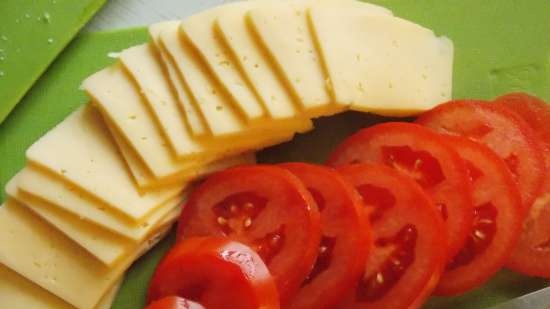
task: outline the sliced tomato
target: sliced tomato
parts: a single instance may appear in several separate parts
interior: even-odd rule
[[[383,163],[415,179],[432,198],[436,204],[445,220],[449,237],[449,258],[453,257],[463,246],[472,227],[473,211],[472,191],[466,168],[463,161],[452,147],[443,137],[419,125],[408,123],[384,123],[360,131],[347,139],[339,145],[329,158],[328,164],[334,166],[345,164],[366,162]]]
[[[368,253],[371,247],[370,226],[361,198],[355,189],[337,172],[333,168],[303,163],[287,163],[280,166],[290,171],[300,179],[312,194],[316,201],[321,213],[321,243],[317,260],[312,270],[298,293],[286,308],[291,309],[324,309],[331,308],[338,303],[345,293],[355,286],[363,272]]]
[[[256,252],[246,245],[222,237],[197,237],[180,242],[166,255],[157,268],[149,286],[148,295],[148,302],[153,302],[166,297],[175,295],[201,303],[208,309],[225,309],[229,308],[250,309],[279,309],[278,295],[275,283],[266,266]]]
[[[317,257],[320,240],[320,215],[315,202],[310,193],[298,178],[286,170],[278,167],[256,165],[233,168],[212,175],[193,192],[183,210],[178,229],[178,239],[185,239],[190,237],[211,235],[228,237],[246,244],[255,249],[265,262],[276,281],[282,303],[286,303],[299,289],[302,283],[309,273]]]
[[[513,250],[508,262],[508,267],[516,271],[532,276],[550,278],[550,177],[546,176],[544,182],[543,188],[527,217],[518,246]],[[495,100],[496,105],[504,106],[510,109],[524,119],[534,131],[543,145],[546,173],[550,170],[550,105],[535,97],[524,93],[513,93],[501,97]]]
[[[373,230],[374,244],[373,250],[368,259],[363,277],[352,292],[348,294],[337,308],[346,309],[401,309],[413,304],[421,293],[430,294],[426,289],[433,278],[437,278],[447,257],[447,240],[444,223],[439,212],[436,208],[431,199],[415,181],[388,167],[382,165],[360,164],[353,164],[340,167],[339,171],[349,182],[353,184],[362,197],[365,205],[368,209]]]
[[[541,147],[533,131],[522,118],[507,109],[483,102],[462,100],[445,103],[422,115],[417,119],[418,123],[441,133],[464,136],[487,145],[504,160],[518,182],[522,198],[524,213],[528,211],[537,196],[542,185],[545,167]]]
[[[474,225],[465,246],[453,259],[447,266],[445,272],[441,278],[436,293],[440,295],[458,295],[478,287],[487,281],[494,274],[501,269],[517,242],[523,220],[521,195],[512,175],[505,163],[500,157],[486,146],[462,137],[449,137],[449,139],[461,157],[465,160],[473,186],[474,207]]]
[[[545,143],[550,144],[550,105],[538,98],[525,93],[511,93],[497,98],[494,102],[495,105],[507,107],[524,119],[534,130],[535,134]]]
[[[195,302],[190,301],[184,298],[176,296],[169,296],[171,297],[166,297],[153,302],[145,308],[148,309],[205,309],[203,306]]]

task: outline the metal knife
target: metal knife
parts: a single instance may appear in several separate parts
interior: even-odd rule
[[[538,291],[519,297],[495,306],[488,308],[491,309],[550,309],[550,287],[547,287]]]

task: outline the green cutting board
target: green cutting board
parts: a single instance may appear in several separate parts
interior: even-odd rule
[[[393,10],[396,15],[410,19],[433,29],[439,34],[449,36],[455,43],[454,97],[491,98],[509,91],[524,90],[550,100],[550,13],[550,0],[484,0],[375,0]],[[49,69],[0,127],[0,187],[24,165],[24,153],[30,144],[60,121],[74,109],[87,101],[86,97],[78,88],[82,79],[100,68],[113,62],[108,53],[146,41],[148,36],[143,28],[119,32],[86,34],[75,40]],[[315,131],[297,137],[292,142],[265,150],[258,156],[262,162],[277,162],[291,160],[322,162],[329,150],[343,138],[357,129],[389,119],[356,113],[346,113],[341,115],[317,120]],[[460,297],[431,299],[426,309],[481,309],[497,303],[548,286],[548,281],[524,277],[504,270],[482,288]],[[147,283],[158,261],[173,242],[173,237],[169,237],[136,263],[130,270],[114,305],[114,309],[135,309],[142,308]]]
[[[0,0],[0,124],[26,92],[87,21],[88,21],[107,0]]]

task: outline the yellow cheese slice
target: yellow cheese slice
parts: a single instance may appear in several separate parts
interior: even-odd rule
[[[411,22],[396,17],[373,14],[367,10],[360,10],[350,7],[329,8],[320,6],[312,8],[309,13],[315,34],[330,77],[337,103],[351,104],[351,109],[391,116],[406,116],[430,109],[435,105],[451,98],[453,51],[452,42],[445,38],[437,38],[431,31]]]
[[[251,10],[248,14],[248,22],[279,71],[288,87],[309,116],[315,116],[332,114],[340,111],[344,108],[333,103],[327,85],[326,77],[308,25],[306,10],[309,1],[285,1],[278,4],[265,5]]]
[[[105,203],[114,211],[118,212],[132,220],[141,223],[159,207],[182,191],[182,186],[175,186],[141,193],[135,185],[132,178],[126,168],[125,164],[102,121],[101,117],[91,106],[85,106],[75,112],[34,144],[27,151],[27,157],[30,162],[46,169]]]
[[[154,227],[155,223],[165,216],[182,201],[179,194],[162,203],[146,220],[139,224],[132,221],[125,216],[111,210],[111,208],[104,202],[94,197],[87,192],[64,180],[59,176],[31,165],[24,168],[17,176],[17,185],[20,192],[49,205],[53,205],[62,211],[67,212],[85,221],[129,239],[135,243],[142,242]],[[37,214],[43,213],[38,204],[28,205]]]
[[[160,58],[152,44],[144,44],[129,48],[121,52],[119,58],[121,62],[136,82],[141,92],[145,98],[145,101],[155,117],[158,125],[162,128],[163,134],[169,142],[177,158],[185,158],[205,152],[204,148],[192,138],[192,135],[188,132],[184,116],[178,105],[177,100],[164,73]]]
[[[186,84],[177,69],[173,60],[160,40],[160,32],[163,28],[161,23],[150,25],[149,30],[149,34],[151,39],[160,55],[169,80],[177,95],[178,101],[184,113],[188,127],[193,136],[202,136],[208,133],[208,129],[202,116],[192,101],[193,99]],[[169,21],[166,23],[172,23],[179,24],[179,21]]]
[[[194,15],[185,20],[181,24],[181,30],[211,70],[214,76],[219,82],[231,99],[232,104],[241,114],[247,122],[265,121],[266,117],[266,112],[264,107],[259,100],[249,82],[241,72],[228,47],[223,42],[214,30],[214,24],[217,16],[222,15],[231,10],[247,10],[254,2],[238,2],[220,6]]]
[[[0,297],[0,308],[19,309],[75,309],[75,307],[67,303],[43,289],[6,267],[0,264]],[[100,302],[94,309],[111,309],[113,303],[120,286],[120,281],[104,296]]]
[[[87,222],[67,212],[55,208],[56,207],[18,191],[16,183],[16,177],[7,184],[6,191],[8,196],[32,210],[39,216],[70,238],[107,266],[111,266],[124,256],[133,245],[131,241]]]
[[[304,132],[310,130],[313,126],[310,120],[302,118],[297,121],[292,121],[288,123],[275,123],[271,122],[257,123],[250,126],[244,124],[240,117],[236,114],[231,102],[224,93],[224,89],[216,78],[214,78],[201,57],[185,36],[181,34],[177,23],[166,22],[154,26],[158,28],[165,28],[160,30],[160,40],[173,59],[179,71],[183,76],[193,95],[198,108],[206,120],[212,135],[210,139],[206,138],[201,141],[211,147],[220,147],[220,145],[231,145],[241,148],[241,151],[266,147],[273,144],[272,140],[284,140],[296,132]]]
[[[246,2],[246,5],[234,6],[223,11],[223,14],[217,14],[217,18],[214,26],[218,36],[222,38],[224,42],[229,48],[240,69],[244,72],[248,80],[262,101],[271,117],[275,119],[281,119],[297,117],[302,117],[301,112],[297,107],[291,94],[287,89],[285,85],[276,72],[276,67],[270,62],[266,51],[248,28],[246,21],[246,14],[250,8],[257,7],[261,2]]]
[[[197,145],[190,150],[196,157],[179,161],[173,153],[153,117],[149,111],[139,90],[120,65],[115,65],[95,73],[84,81],[83,87],[94,100],[94,104],[98,106],[105,118],[117,129],[120,134],[132,147],[143,162],[157,179],[174,178],[180,178],[191,167],[204,163],[204,160],[208,160],[208,156],[197,158],[203,148]]]
[[[68,303],[79,309],[93,309],[97,307],[103,297],[117,281],[132,262],[152,246],[158,240],[160,235],[165,235],[168,229],[165,225],[159,229],[158,235],[152,235],[149,241],[145,243],[113,268],[108,268],[66,237],[35,216],[31,212],[12,200],[8,200],[0,209],[0,263]]]
[[[180,35],[180,28],[178,23],[165,23],[156,26],[162,27],[160,38],[166,49],[174,61],[178,70],[189,88],[197,108],[200,112],[205,120],[211,134],[215,136],[219,136],[234,135],[243,132],[246,128],[244,121],[240,118],[230,101],[224,95],[222,88],[211,76],[206,65],[191,44],[184,36]]]

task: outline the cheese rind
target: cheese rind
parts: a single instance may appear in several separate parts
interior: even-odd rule
[[[438,103],[448,100],[451,96],[453,51],[452,42],[445,38],[437,38],[431,31],[411,22],[399,18],[346,7],[331,8],[316,6],[311,9],[309,13],[313,29],[319,45],[323,59],[329,74],[336,101],[343,104],[351,104],[351,109],[389,116],[408,116],[431,108]]]
[[[6,267],[0,264],[0,290],[0,308],[21,309],[76,309],[74,307],[43,289]],[[98,305],[95,309],[110,309],[120,286],[120,281],[106,293]]]
[[[231,99],[231,103],[247,122],[254,122],[265,120],[266,116],[266,112],[264,107],[259,100],[250,84],[240,70],[228,47],[223,42],[214,30],[214,27],[217,16],[222,15],[231,10],[245,10],[249,8],[253,2],[237,2],[219,6],[192,16],[185,20],[181,24],[181,30],[208,66],[213,75],[219,82]]]
[[[182,187],[177,185],[143,193],[138,190],[106,128],[103,123],[101,116],[90,106],[85,106],[75,112],[44,136],[27,150],[27,159],[32,163],[46,169],[103,202],[115,211],[125,216],[132,221],[142,223],[159,207],[182,191]]]
[[[148,30],[151,39],[160,55],[169,80],[177,95],[179,105],[184,112],[184,113],[188,127],[193,136],[202,136],[208,133],[208,129],[202,116],[192,101],[193,99],[186,84],[177,69],[174,61],[160,40],[160,32],[164,28],[164,24],[172,24],[179,25],[180,21],[168,21],[151,25]]]

